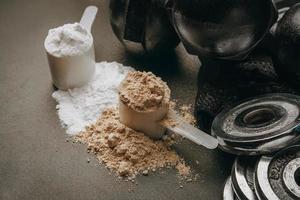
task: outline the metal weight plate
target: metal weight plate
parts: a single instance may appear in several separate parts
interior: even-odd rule
[[[218,139],[221,149],[227,152],[240,155],[259,155],[273,152],[300,141],[299,127],[297,128],[300,123],[300,97],[295,95],[278,93],[271,94],[260,96],[247,101],[233,108],[222,111],[214,120],[212,126],[212,135]]]
[[[231,109],[226,109],[216,116],[212,125],[212,132],[219,138],[221,138],[227,141],[238,142],[256,142],[274,138],[285,134],[285,132],[290,132],[300,124],[300,97],[295,95],[278,93],[274,93],[257,97],[243,103]]]
[[[300,200],[300,145],[294,145],[296,146],[291,146],[279,152],[273,156],[264,156],[259,160],[256,168],[255,179],[255,189],[258,196],[260,200]]]
[[[223,190],[223,200],[238,200],[233,190],[232,186],[232,182],[231,177],[228,177],[226,180]]]
[[[255,165],[256,167],[257,158],[255,157],[237,157],[233,165],[231,177],[232,181],[232,185],[236,195],[240,200],[258,200],[258,199],[255,193],[254,183]]]
[[[259,142],[239,143],[230,142],[223,140],[219,138],[219,148],[226,152],[238,155],[247,155],[252,156],[266,154],[281,150],[281,149],[291,145],[295,144],[300,141],[300,132],[296,129],[289,133],[288,132],[283,136],[278,137],[273,139]]]

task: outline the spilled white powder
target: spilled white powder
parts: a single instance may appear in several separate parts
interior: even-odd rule
[[[44,43],[44,45],[47,51],[48,52],[53,55],[57,57],[80,55],[81,55],[86,52],[90,49],[93,43],[93,38],[90,32],[89,32],[83,27],[78,23],[73,23],[75,24],[66,24],[62,26],[52,29],[50,29]]]
[[[58,115],[62,126],[66,129],[67,134],[74,135],[84,130],[86,126],[96,122],[103,110],[109,106],[117,105],[118,101],[118,88],[120,83],[125,77],[128,72],[134,69],[130,67],[126,67],[121,64],[114,62],[110,63],[106,62],[102,62],[96,64],[95,74],[91,81],[86,85],[80,88],[77,88],[66,91],[59,90],[54,92],[52,95],[58,104],[56,107],[58,111]]]

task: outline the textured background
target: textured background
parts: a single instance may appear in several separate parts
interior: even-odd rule
[[[95,43],[97,61],[117,61],[126,65],[130,65],[138,69],[150,70],[167,81],[173,91],[172,96],[181,102],[194,104],[197,88],[197,73],[199,69],[199,62],[197,58],[188,56],[181,45],[169,56],[155,59],[143,58],[135,58],[126,54],[122,46],[114,36],[109,23],[108,1],[68,0],[0,0],[0,137],[0,200],[21,199],[25,200],[46,199],[194,199],[209,200],[220,199],[223,183],[230,172],[233,157],[217,150],[210,151],[186,141],[175,147],[178,153],[183,156],[199,176],[197,181],[185,185],[180,190],[175,171],[171,169],[151,174],[147,177],[141,176],[137,177],[138,186],[125,182],[119,183],[103,166],[99,165],[93,156],[86,153],[86,147],[82,145],[65,142],[65,131],[60,127],[55,108],[56,103],[51,96],[53,91],[50,74],[43,46],[43,42],[48,29],[70,22],[79,21],[84,8],[92,3],[100,8],[94,25],[93,32]],[[133,192],[128,192],[128,188],[134,188]],[[91,163],[86,162],[87,158],[91,158]],[[197,159],[200,165],[195,164]]]

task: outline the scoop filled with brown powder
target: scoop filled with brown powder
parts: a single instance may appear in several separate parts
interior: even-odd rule
[[[124,80],[122,82],[119,88],[119,105],[120,121],[127,126],[135,130],[140,131],[144,133],[148,136],[154,139],[158,139],[162,137],[166,130],[166,128],[159,123],[167,114],[169,109],[170,97],[170,90],[166,83],[152,73],[150,72],[142,72],[136,71],[128,73]]]
[[[166,83],[152,73],[150,72],[144,72],[137,71],[133,72],[129,72],[126,77],[122,82],[120,86],[119,93],[120,100],[126,105],[132,109],[138,111],[149,111],[156,110],[165,105],[169,106],[170,96],[170,90]]]
[[[192,125],[186,122],[185,118],[191,118],[191,116],[187,115],[183,118],[170,108],[169,110],[170,100],[170,90],[165,82],[150,72],[137,72],[130,72],[122,82],[119,91],[119,107],[120,121],[127,126],[137,131],[140,131],[144,133],[148,136],[154,139],[158,139],[162,137],[167,129],[180,135],[200,145],[202,145],[210,149],[215,149],[218,145],[217,139],[198,129]],[[181,109],[186,111],[189,110],[188,106]],[[168,120],[164,119],[168,118]]]

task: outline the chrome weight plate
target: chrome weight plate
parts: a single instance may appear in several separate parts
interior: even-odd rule
[[[240,200],[258,200],[258,199],[255,193],[254,183],[255,165],[256,167],[257,158],[255,157],[237,157],[233,165],[231,177],[232,181],[232,185],[236,195]]]
[[[270,153],[277,151],[287,146],[292,145],[300,141],[300,125],[300,97],[295,95],[279,93],[275,93],[257,97],[247,101],[231,109],[227,109],[223,111],[214,119],[211,131],[213,136],[217,138],[219,142],[219,148],[230,153],[240,155],[258,155]]]
[[[285,135],[269,140],[258,142],[241,143],[229,142],[219,138],[219,148],[226,152],[238,155],[248,155],[253,156],[257,155],[268,154],[273,152],[278,151],[286,147],[291,145],[296,144],[300,141],[300,136],[298,128],[297,128],[290,132],[286,132]]]
[[[278,137],[292,131],[294,129],[300,124],[300,97],[295,95],[274,93],[254,98],[239,105],[231,109],[226,109],[223,111],[214,119],[212,127],[212,133],[219,139],[231,142],[239,142],[243,143],[263,141]]]
[[[300,200],[300,145],[294,145],[296,146],[291,146],[279,152],[273,156],[264,156],[259,160],[256,168],[255,179],[255,189],[258,196],[260,200]]]
[[[232,186],[232,182],[231,177],[228,177],[225,183],[223,190],[223,200],[238,200],[233,190]]]

